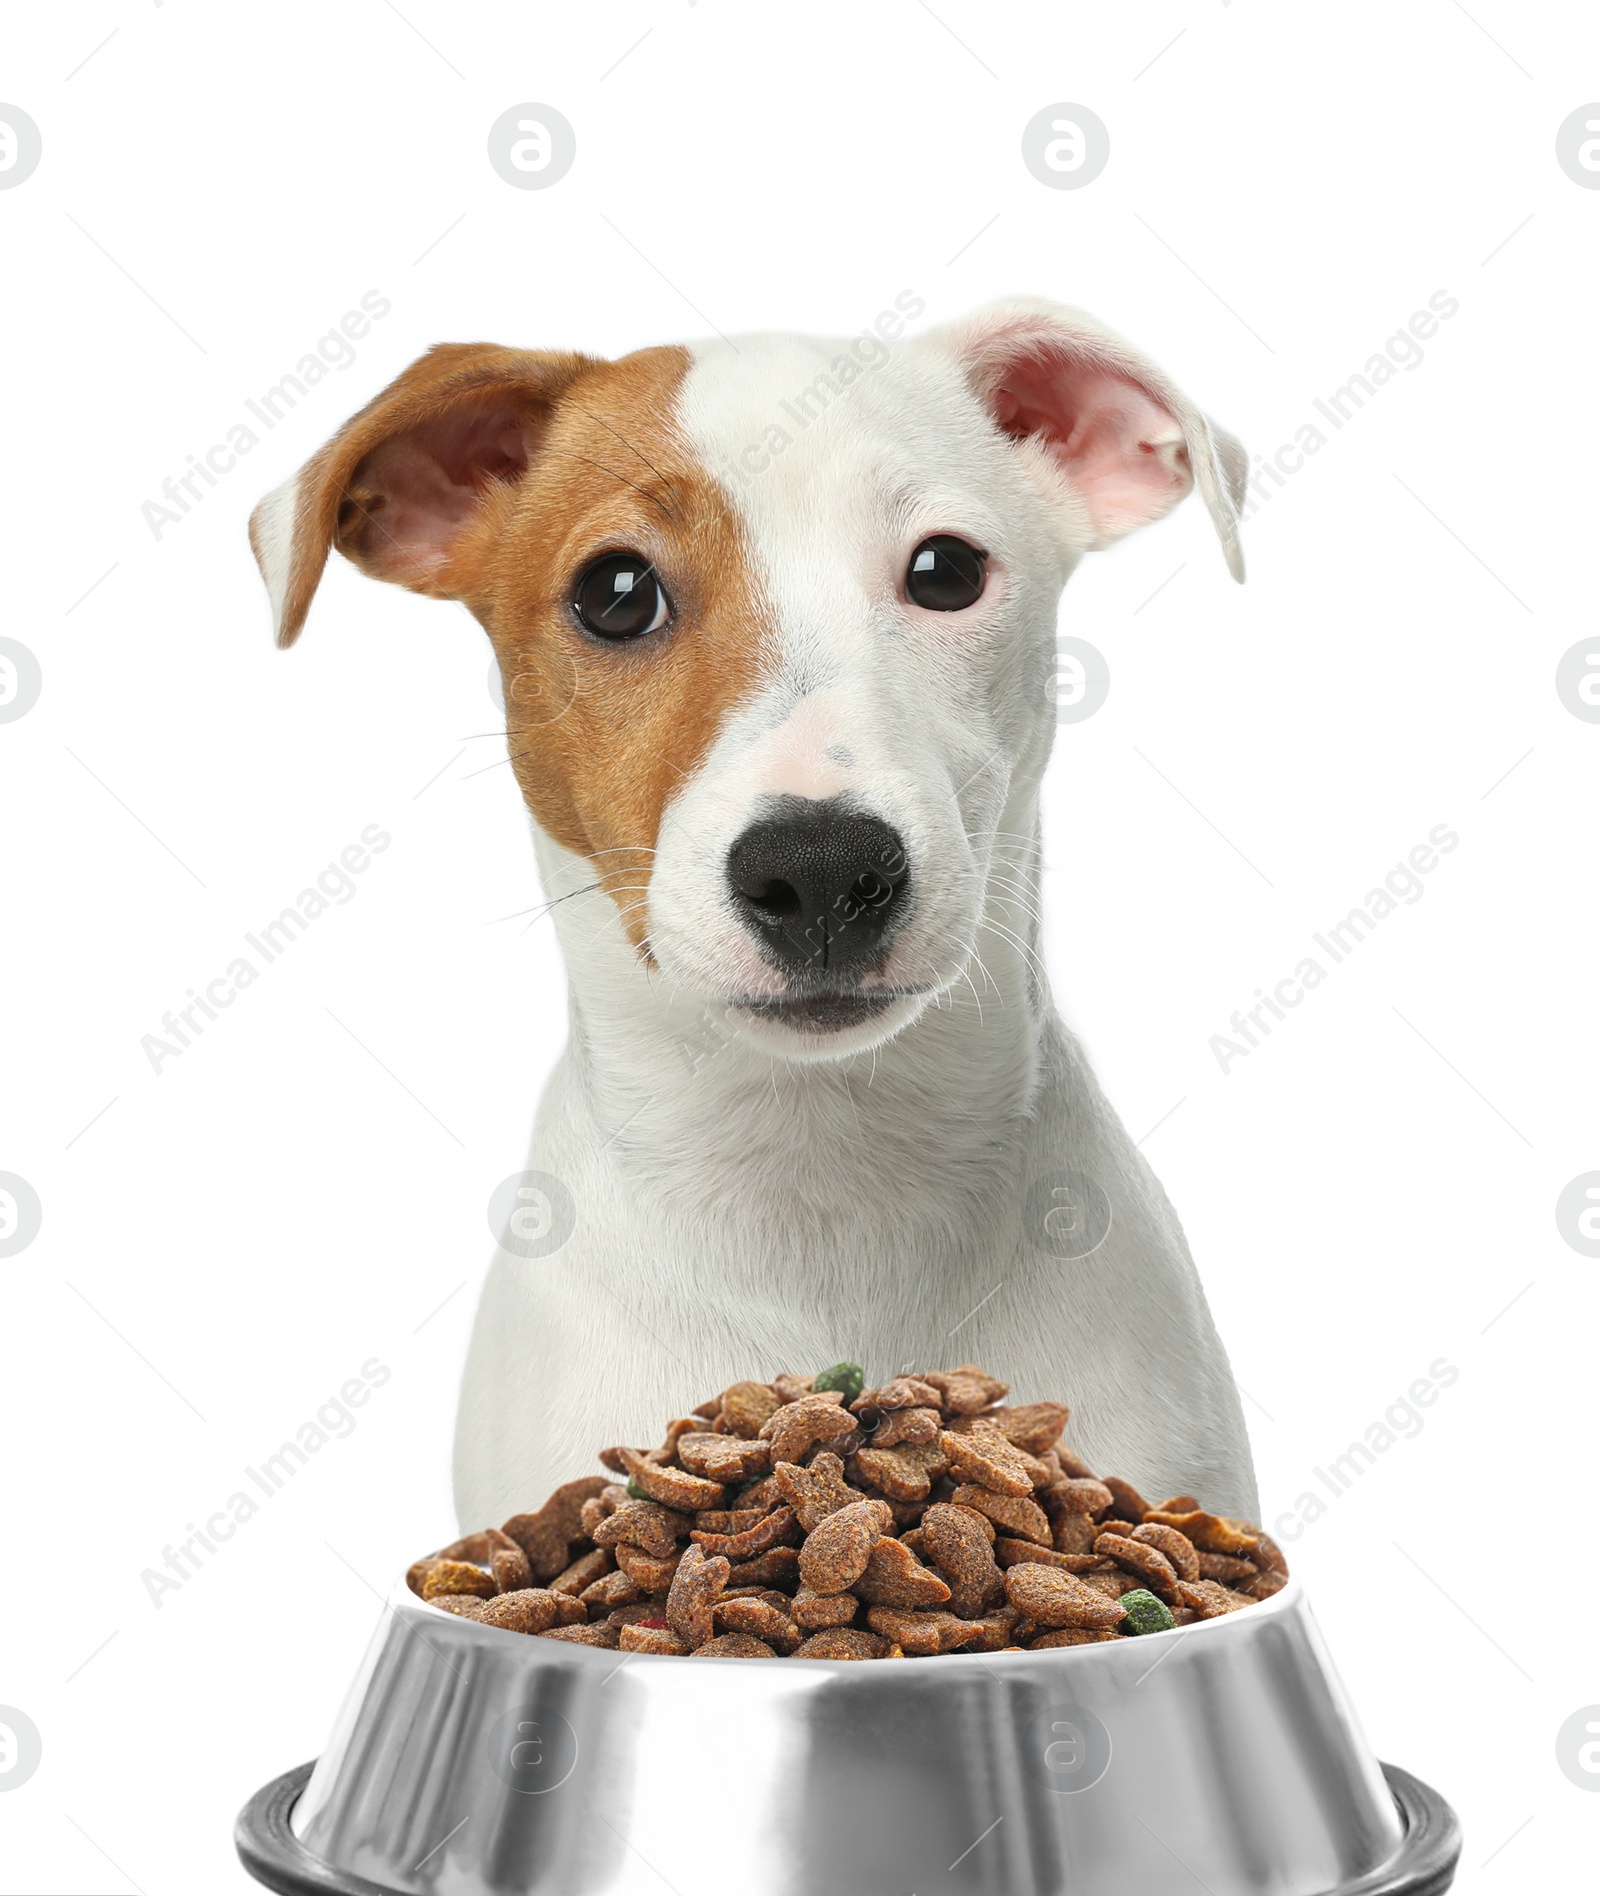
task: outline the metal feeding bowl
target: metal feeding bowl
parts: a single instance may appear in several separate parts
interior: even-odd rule
[[[788,1896],[1148,1896],[1195,1887],[1216,1896],[1427,1896],[1450,1887],[1461,1840],[1452,1810],[1428,1787],[1371,1757],[1296,1581],[1270,1600],[1224,1617],[1138,1638],[1041,1651],[862,1662],[664,1657],[615,1652],[513,1633],[434,1610],[398,1584],[322,1759],[264,1787],[239,1817],[237,1848],[253,1876],[287,1896],[720,1896],[734,1888]]]

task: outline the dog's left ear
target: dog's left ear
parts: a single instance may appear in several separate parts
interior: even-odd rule
[[[291,646],[302,627],[332,547],[368,574],[438,598],[459,596],[453,554],[496,490],[519,481],[536,457],[562,396],[595,361],[575,353],[514,350],[490,344],[439,344],[418,360],[344,425],[299,473],[260,502],[250,521],[250,541],[268,588],[279,646]]]
[[[985,309],[938,332],[934,340],[958,355],[973,388],[1004,434],[1038,443],[1053,463],[1093,548],[1106,546],[1132,529],[1162,517],[1197,484],[1216,528],[1230,571],[1237,581],[1245,576],[1237,526],[1249,464],[1240,443],[1213,425],[1153,362],[1083,312],[1049,302],[1018,299]]]

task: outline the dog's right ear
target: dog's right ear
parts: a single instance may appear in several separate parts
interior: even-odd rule
[[[522,351],[485,344],[441,344],[414,363],[352,419],[292,478],[263,499],[250,518],[250,541],[269,591],[278,645],[289,647],[300,633],[332,545],[366,573],[439,598],[455,595],[451,553],[496,483],[519,480],[538,448],[560,397],[596,360],[577,353]]]

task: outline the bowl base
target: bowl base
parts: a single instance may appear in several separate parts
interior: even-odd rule
[[[314,1767],[308,1763],[290,1771],[258,1790],[240,1814],[235,1829],[236,1846],[243,1865],[254,1879],[281,1896],[406,1896],[405,1892],[335,1868],[305,1849],[291,1829],[290,1818],[295,1803]],[[1460,1825],[1451,1806],[1435,1791],[1400,1768],[1385,1764],[1381,1767],[1405,1828],[1405,1839],[1393,1859],[1369,1875],[1329,1892],[1326,1896],[1442,1896],[1453,1884],[1461,1846]]]

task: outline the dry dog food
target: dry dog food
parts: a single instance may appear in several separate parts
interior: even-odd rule
[[[1281,1551],[1257,1526],[1206,1511],[1192,1495],[1147,1502],[1126,1480],[1096,1476],[1062,1441],[1069,1408],[1051,1401],[1006,1406],[1007,1386],[974,1365],[895,1378],[868,1390],[860,1367],[844,1362],[813,1376],[739,1382],[669,1426],[659,1449],[605,1448],[598,1458],[610,1473],[564,1483],[540,1508],[460,1540],[409,1569],[411,1589],[439,1609],[518,1633],[630,1652],[698,1657],[873,1659],[1043,1649],[1142,1636],[1241,1610],[1280,1591],[1288,1575]]]

